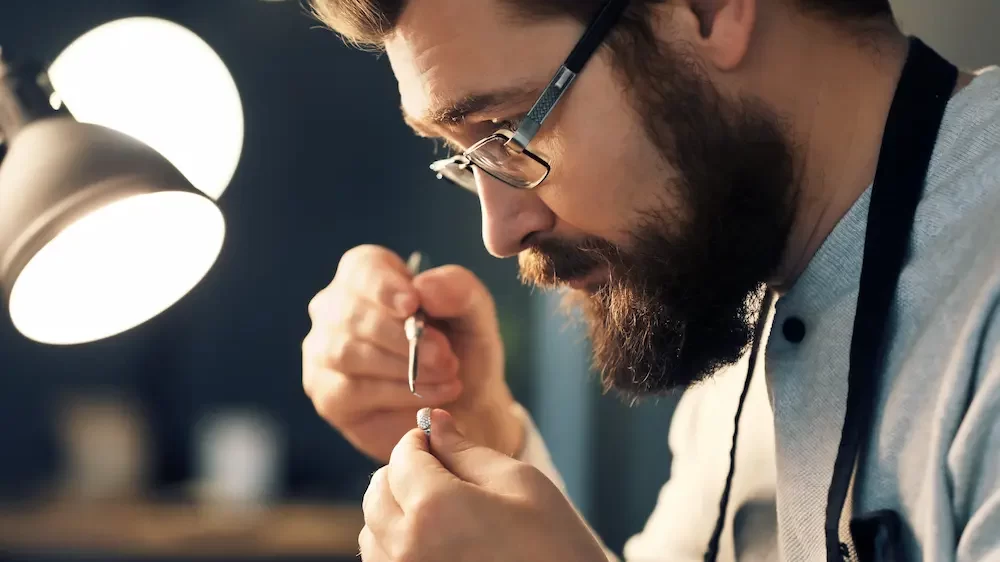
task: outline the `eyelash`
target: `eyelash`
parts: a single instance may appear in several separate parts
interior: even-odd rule
[[[507,129],[513,132],[516,132],[517,126],[520,120],[514,121],[516,120],[507,119],[505,120],[494,120],[493,123],[497,128]]]

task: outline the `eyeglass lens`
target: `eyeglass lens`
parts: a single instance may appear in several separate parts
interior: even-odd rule
[[[515,187],[526,188],[534,186],[544,178],[547,173],[547,168],[542,164],[525,153],[517,153],[510,150],[506,145],[507,140],[503,136],[498,136],[482,145],[468,156],[473,163],[485,172]]]

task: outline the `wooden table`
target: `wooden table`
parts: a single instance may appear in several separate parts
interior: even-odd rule
[[[256,513],[180,504],[110,504],[79,505],[56,503],[25,508],[0,508],[0,552],[88,552],[119,556],[145,558],[276,558],[313,557],[349,558],[358,554],[358,535],[364,524],[360,505],[332,505],[288,504],[262,508]]]

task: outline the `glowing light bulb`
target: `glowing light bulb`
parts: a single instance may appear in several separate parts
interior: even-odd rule
[[[244,121],[239,93],[228,69],[212,48],[193,32],[175,23],[151,17],[133,17],[110,22],[87,32],[63,51],[48,70],[51,81],[61,100],[79,121],[109,127],[137,138],[160,152],[196,187],[215,200],[219,198],[228,185],[237,167],[243,143]]]
[[[66,228],[36,254],[24,268],[11,289],[9,311],[15,327],[30,339],[49,344],[73,344],[96,340],[122,332],[155,316],[176,302],[200,281],[217,258],[222,246],[225,228],[221,212],[211,200],[190,192],[173,191],[130,196],[95,210]]]

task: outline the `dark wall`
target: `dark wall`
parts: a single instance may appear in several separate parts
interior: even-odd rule
[[[227,239],[219,261],[204,281],[177,305],[141,327],[103,342],[70,348],[46,347],[27,341],[14,331],[5,313],[0,318],[0,486],[7,496],[31,493],[27,483],[46,479],[58,461],[53,433],[54,399],[65,390],[112,387],[138,393],[154,421],[159,485],[163,488],[191,476],[191,429],[202,414],[216,407],[253,405],[282,421],[289,439],[288,488],[291,495],[361,499],[372,466],[317,417],[301,389],[300,344],[309,327],[306,307],[311,297],[331,280],[342,252],[362,242],[385,245],[404,255],[417,248],[427,251],[436,263],[460,263],[478,273],[495,293],[507,342],[512,386],[521,399],[527,399],[528,294],[517,286],[515,262],[494,260],[481,248],[478,203],[474,197],[438,182],[426,167],[434,155],[429,142],[413,137],[400,119],[395,84],[385,60],[346,48],[333,34],[318,28],[298,1],[268,2],[245,0],[93,1],[19,0],[0,5],[0,40],[5,51],[50,61],[74,38],[103,22],[131,15],[153,15],[171,19],[195,31],[215,49],[228,66],[241,93],[245,116],[245,142],[238,172],[220,202],[227,221]]]
[[[372,466],[317,417],[301,390],[299,344],[308,329],[306,304],[331,279],[341,253],[359,243],[381,243],[403,254],[417,248],[428,251],[435,263],[460,263],[482,276],[498,301],[508,358],[508,377],[517,396],[533,407],[533,381],[542,376],[530,358],[557,350],[533,348],[536,332],[528,318],[533,300],[516,282],[514,262],[491,259],[482,248],[476,198],[441,185],[426,170],[433,146],[412,136],[400,119],[395,84],[385,60],[349,49],[309,19],[299,1],[215,0],[5,0],[0,5],[0,43],[7,54],[31,55],[50,62],[75,37],[104,22],[131,15],[153,15],[171,19],[192,29],[213,46],[232,71],[244,103],[246,138],[240,167],[221,202],[229,232],[218,265],[189,296],[150,323],[106,341],[72,348],[45,347],[25,340],[13,330],[5,313],[0,315],[0,497],[30,496],[51,476],[59,460],[53,427],[59,395],[67,391],[114,387],[140,396],[155,425],[157,485],[164,490],[192,475],[191,430],[200,415],[218,406],[254,405],[282,420],[290,440],[287,487],[290,495],[360,500]],[[628,409],[612,397],[598,398],[595,391],[585,420],[595,463],[586,471],[593,524],[615,550],[642,525],[670,468],[665,436],[674,400]],[[996,63],[995,0],[956,0],[955,4],[926,0],[901,0],[893,3],[907,31],[921,34],[964,65]],[[582,405],[555,402],[541,404],[561,415]]]

